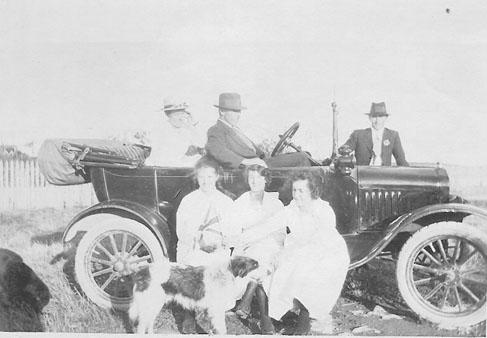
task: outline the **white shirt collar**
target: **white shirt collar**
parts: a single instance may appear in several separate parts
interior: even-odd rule
[[[373,134],[377,134],[381,136],[382,136],[385,128],[384,128],[377,130],[373,128],[371,128]]]
[[[372,127],[372,131],[373,151],[375,156],[374,156],[372,160],[371,165],[377,166],[381,166],[382,164],[382,143],[384,128],[380,129],[381,130],[376,130]]]

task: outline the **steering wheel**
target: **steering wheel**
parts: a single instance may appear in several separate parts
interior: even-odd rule
[[[300,150],[296,148],[293,144],[289,142],[291,138],[292,138],[299,128],[300,125],[299,122],[295,122],[283,135],[279,135],[280,139],[273,150],[271,154],[271,157],[275,156],[279,154],[283,151],[286,146],[292,146],[296,151],[300,151]]]

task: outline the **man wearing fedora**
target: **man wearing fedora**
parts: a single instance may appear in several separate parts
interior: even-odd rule
[[[222,93],[219,97],[219,105],[213,105],[219,109],[219,117],[216,124],[209,129],[207,134],[208,138],[206,145],[207,154],[214,158],[223,166],[229,168],[236,168],[256,164],[268,167],[287,167],[310,166],[310,162],[306,154],[301,152],[281,154],[270,158],[265,158],[263,153],[243,132],[238,126],[242,110],[247,109],[241,105],[241,99],[239,94],[235,93]]]
[[[407,166],[409,165],[405,158],[405,154],[403,150],[398,132],[384,127],[388,115],[384,101],[379,103],[372,103],[369,115],[369,119],[371,123],[371,128],[357,130],[353,131],[346,143],[338,149],[341,153],[355,151],[356,165],[391,166],[391,158],[393,154],[398,166]]]
[[[152,148],[151,154],[144,164],[148,165],[169,166],[181,167],[193,166],[196,162],[204,153],[204,133],[201,133],[194,122],[190,111],[188,111],[188,104],[184,102],[175,100],[167,97],[164,101],[164,106],[162,110],[166,118],[154,125],[152,130],[149,135],[149,142]]]

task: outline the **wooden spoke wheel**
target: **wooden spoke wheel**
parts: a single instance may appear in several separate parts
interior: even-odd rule
[[[165,258],[160,244],[153,233],[141,223],[129,219],[119,218],[99,225],[95,228],[89,230],[82,238],[77,249],[75,259],[75,270],[77,280],[82,290],[89,299],[101,307],[125,310],[129,307],[132,297],[133,282],[132,277],[134,273],[140,269]]]
[[[441,222],[426,227],[413,234],[403,247],[399,255],[396,274],[399,288],[403,297],[410,308],[423,317],[444,327],[466,327],[485,320],[487,284],[487,234],[476,227],[468,224],[455,222]]]

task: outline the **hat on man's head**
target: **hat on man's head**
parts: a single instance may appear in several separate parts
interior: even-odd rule
[[[247,108],[241,105],[241,99],[239,94],[237,93],[222,93],[219,97],[219,104],[214,106],[222,110],[240,111]]]
[[[189,113],[189,111],[187,111],[187,109],[189,105],[187,103],[180,101],[175,100],[172,98],[165,98],[164,101],[164,106],[162,110],[167,114],[173,113],[174,112],[183,111]]]
[[[365,115],[369,115],[369,117],[374,117],[387,116],[389,115],[386,110],[385,102],[381,102],[377,103],[372,103],[370,111],[371,112]]]

